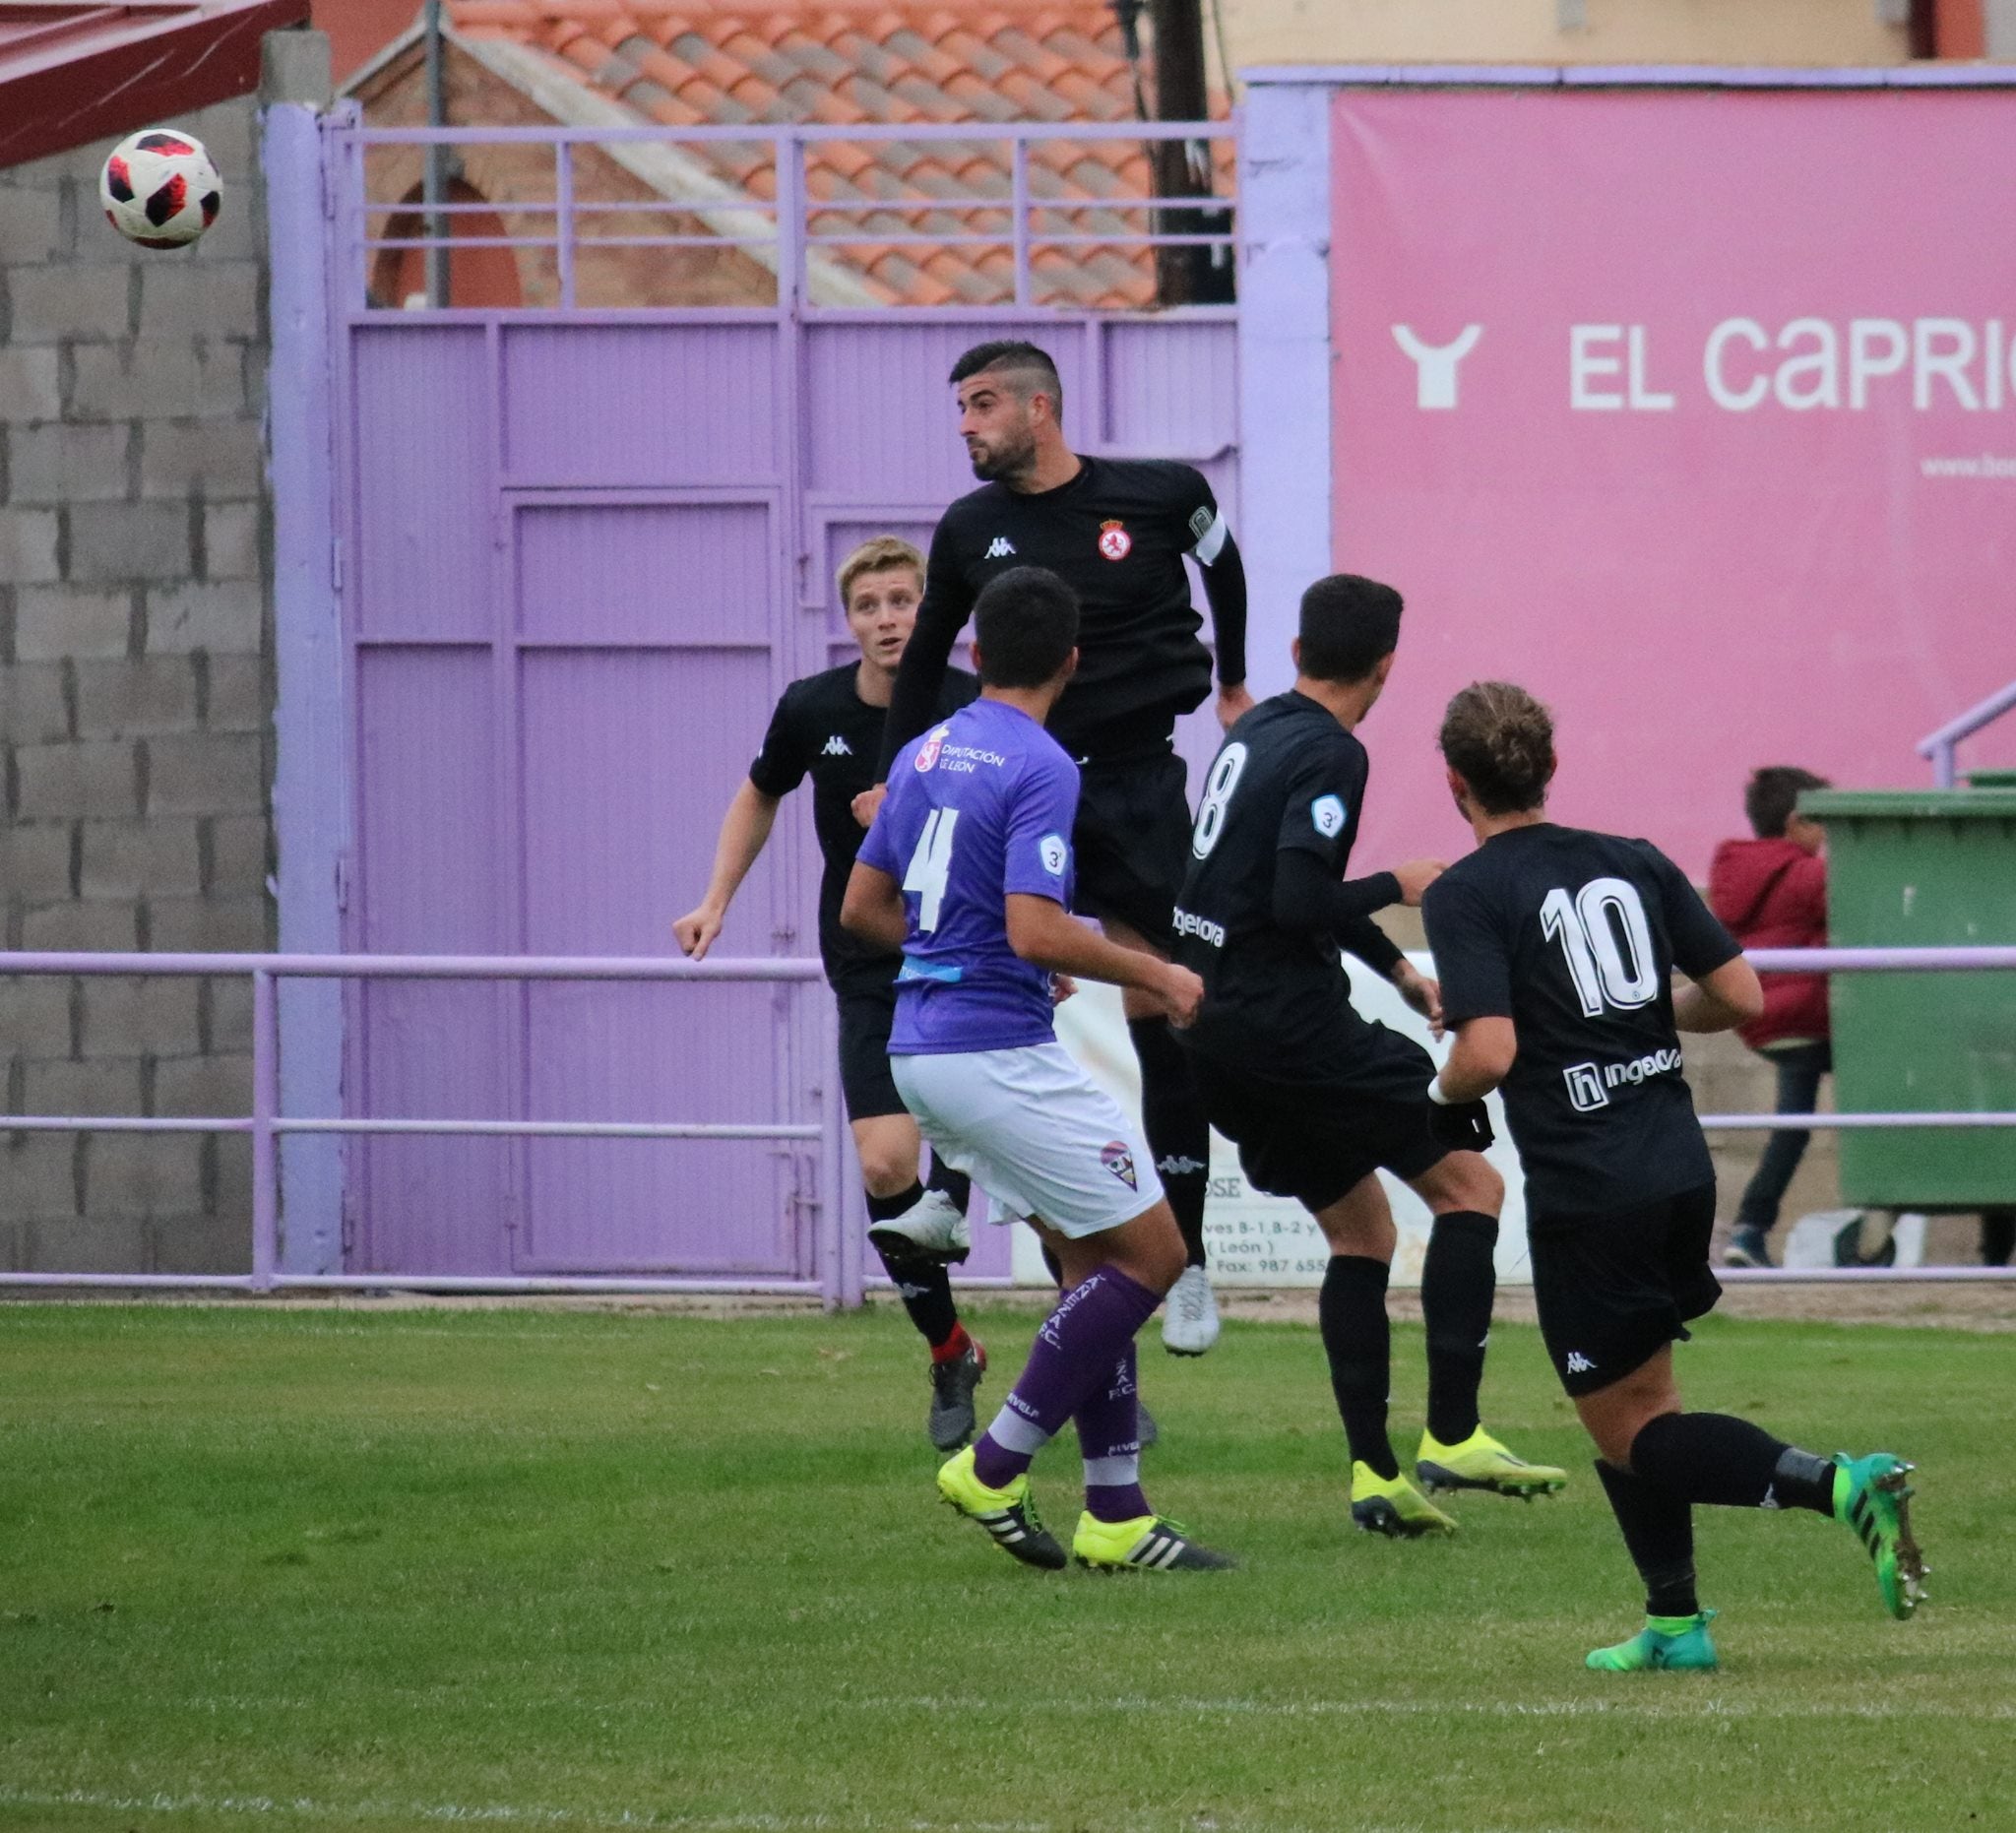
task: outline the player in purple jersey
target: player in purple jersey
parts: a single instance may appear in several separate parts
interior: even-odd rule
[[[1135,1337],[1185,1268],[1186,1248],[1140,1130],[1056,1043],[1051,1009],[1075,974],[1134,989],[1174,1024],[1194,1019],[1203,983],[1185,969],[1109,941],[1068,914],[1080,772],[1042,726],[1077,664],[1078,600],[1060,578],[1040,568],[1017,567],[990,581],[974,607],[981,699],[932,727],[899,753],[886,796],[853,865],[841,921],[862,939],[904,950],[890,1058],[898,1089],[934,1150],[987,1190],[999,1211],[1026,1219],[1058,1260],[1063,1290],[1003,1408],[978,1440],[940,1468],[939,1494],[1020,1561],[1053,1569],[1066,1564],[1065,1549],[1040,1525],[1026,1475],[1035,1454],[1070,1421],[1076,1425],[1085,1462],[1085,1505],[1070,1549],[1083,1564],[1103,1569],[1203,1569],[1230,1564],[1150,1508],[1140,1485]]]

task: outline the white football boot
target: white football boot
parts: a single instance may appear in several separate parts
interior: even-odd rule
[[[883,1249],[894,1249],[898,1254],[916,1253],[941,1262],[963,1263],[970,1255],[971,1237],[967,1216],[945,1192],[928,1188],[920,1200],[899,1216],[869,1225],[870,1239]]]
[[[1216,1298],[1205,1268],[1190,1265],[1184,1271],[1166,1296],[1163,1321],[1163,1339],[1165,1350],[1173,1355],[1196,1357],[1206,1354],[1218,1340],[1221,1327]]]

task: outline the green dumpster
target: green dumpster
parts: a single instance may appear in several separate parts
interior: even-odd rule
[[[2016,944],[2016,785],[1944,790],[1806,792],[1797,807],[1826,826],[1830,941],[1837,946],[1898,947]],[[1832,975],[1831,1005],[1838,1106],[1846,1111],[2016,1111],[2016,972],[1879,973]],[[1842,1198],[1855,1206],[1917,1210],[2016,1204],[2016,1128],[1843,1130],[1839,1140]]]

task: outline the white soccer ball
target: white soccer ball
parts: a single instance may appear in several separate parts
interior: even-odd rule
[[[99,197],[108,221],[124,237],[149,248],[179,247],[196,241],[217,218],[221,198],[221,181],[205,148],[194,136],[173,128],[149,128],[126,138],[110,153],[100,173]]]

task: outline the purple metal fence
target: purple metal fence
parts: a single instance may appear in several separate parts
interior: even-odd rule
[[[289,978],[442,983],[545,980],[576,982],[813,983],[820,974],[810,960],[640,961],[635,959],[18,953],[7,957],[7,972],[33,975],[251,976],[254,995],[253,1103],[249,1116],[7,1116],[7,1127],[23,1131],[236,1132],[252,1136],[252,1268],[244,1275],[170,1275],[0,1271],[0,1288],[175,1288],[248,1291],[415,1290],[452,1293],[761,1293],[820,1296],[829,1306],[858,1303],[862,1290],[861,1233],[843,1203],[809,1203],[815,1276],[792,1278],[467,1274],[430,1269],[304,1275],[283,1269],[280,1144],[287,1136],[339,1135],[370,1139],[625,1140],[817,1146],[818,1190],[832,1193],[846,1178],[846,1134],[837,1088],[827,1079],[817,1123],[774,1120],[695,1122],[291,1115],[281,1110],[279,980]],[[2016,970],[2016,946],[1960,946],[1914,949],[1861,948],[1754,951],[1747,957],[1760,971],[1879,972]],[[1960,1127],[2016,1125],[2016,1112],[1895,1112],[1858,1114],[1744,1114],[1700,1116],[1710,1130],[1765,1130],[1784,1127]],[[2016,1280],[2016,1269],[2001,1267],[1732,1270],[1722,1277],[1741,1281]]]
[[[1154,313],[1044,309],[1035,263],[1085,243],[1067,215],[1091,204],[1030,195],[1036,142],[1229,136],[1223,125],[702,130],[375,129],[341,111],[322,128],[329,340],[334,348],[336,584],[341,608],[347,834],[333,873],[348,952],[663,957],[672,917],[699,897],[717,824],[786,682],[852,655],[830,586],[839,558],[867,535],[893,530],[922,543],[944,503],[972,486],[943,380],[958,350],[985,337],[1030,335],[1057,356],[1079,449],[1190,459],[1235,508],[1235,313],[1226,306]],[[346,1111],[383,1116],[478,1113],[515,1121],[767,1111],[809,1124],[835,1081],[824,999],[817,990],[726,982],[674,990],[562,980],[482,984],[370,978],[347,984],[341,1044]],[[806,1196],[788,1163],[664,1138],[614,1153],[583,1136],[371,1133],[345,1149],[344,1271],[501,1279],[660,1273],[761,1280],[807,1278],[791,1218]],[[836,306],[846,248],[869,235],[809,196],[806,159],[823,141],[915,138],[1008,143],[1011,197],[927,200],[972,221],[962,251],[997,243],[1011,272],[999,307]],[[437,141],[552,150],[551,184],[487,206],[539,231],[501,239],[556,265],[557,308],[381,310],[365,292],[368,261],[426,238],[390,236],[372,163]],[[636,218],[591,216],[573,180],[582,149],[647,142],[694,151],[727,138],[766,145],[777,195],[687,198],[703,235],[627,234]],[[686,243],[760,248],[778,283],[763,306],[580,308],[575,278],[598,250]],[[806,806],[788,806],[719,945],[744,960],[810,955],[817,867]],[[998,1279],[1010,1271],[1003,1232],[983,1231],[968,1272]],[[1228,243],[1224,234],[1163,235],[1141,198],[1127,241]]]
[[[281,1025],[276,983],[283,979],[330,979],[430,985],[541,980],[586,985],[615,982],[682,982],[691,987],[755,982],[801,989],[820,979],[817,962],[794,960],[642,961],[629,958],[455,957],[25,953],[8,957],[8,973],[73,976],[250,976],[253,989],[253,1099],[247,1116],[9,1116],[10,1129],[158,1133],[237,1132],[251,1137],[252,1220],[249,1272],[240,1276],[0,1272],[0,1285],[24,1287],[191,1288],[245,1291],[421,1289],[437,1292],[758,1293],[822,1296],[828,1306],[858,1303],[862,1288],[858,1234],[845,1226],[839,1206],[819,1194],[841,1188],[846,1151],[838,1091],[828,1086],[814,1120],[594,1121],[520,1118],[284,1114],[280,1100]],[[799,1195],[792,1218],[803,1235],[793,1254],[817,1270],[802,1277],[566,1277],[458,1276],[429,1265],[404,1272],[289,1273],[283,1270],[279,1150],[283,1137],[313,1135],[392,1140],[681,1141],[713,1146],[761,1144],[791,1160]]]

